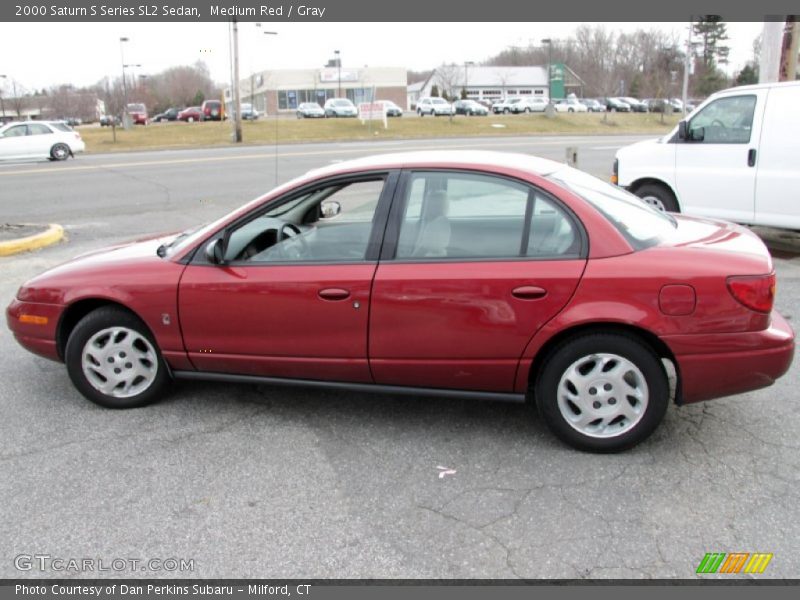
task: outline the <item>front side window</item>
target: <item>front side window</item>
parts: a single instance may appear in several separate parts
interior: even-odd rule
[[[384,185],[384,178],[332,184],[305,193],[273,208],[233,230],[228,239],[225,256],[228,261],[261,264],[280,262],[356,262],[365,260],[368,245],[378,204]]]
[[[411,175],[406,189],[405,208],[399,235],[396,255],[397,259],[450,259],[557,258],[578,257],[581,251],[581,239],[574,222],[558,203],[534,188],[519,182],[499,177],[458,172],[419,172]]]
[[[743,144],[749,143],[751,135],[753,120],[757,97],[753,95],[744,95],[721,98],[708,104],[693,117],[689,123],[689,140],[695,143],[720,143]]]

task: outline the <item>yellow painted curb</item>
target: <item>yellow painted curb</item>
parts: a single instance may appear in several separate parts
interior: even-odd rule
[[[48,246],[62,240],[64,236],[64,232],[63,227],[57,224],[50,224],[48,229],[44,232],[27,237],[4,241],[0,242],[0,256],[7,256]]]

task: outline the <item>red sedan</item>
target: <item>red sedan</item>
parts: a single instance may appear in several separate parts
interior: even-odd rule
[[[753,233],[734,224],[656,212],[625,191],[558,163],[521,155],[481,152],[432,152],[381,156],[342,163],[307,173],[211,224],[191,232],[130,243],[79,257],[24,284],[7,310],[8,325],[22,346],[47,358],[65,362],[70,379],[87,398],[106,407],[142,406],[161,397],[172,379],[260,382],[397,393],[534,401],[553,433],[572,446],[593,451],[616,451],[630,447],[654,432],[671,401],[680,405],[767,387],[788,370],[794,353],[794,331],[773,308],[775,276],[769,251]]]
[[[181,121],[190,122],[197,122],[203,120],[203,114],[200,107],[189,107],[179,112],[177,116],[177,120]]]

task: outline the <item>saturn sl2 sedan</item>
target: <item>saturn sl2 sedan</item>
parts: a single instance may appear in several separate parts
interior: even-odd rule
[[[546,424],[562,441],[584,450],[607,452],[629,448],[654,432],[671,402],[680,405],[763,388],[786,372],[793,358],[794,332],[773,307],[776,281],[770,254],[756,235],[735,224],[658,212],[625,191],[557,162],[516,154],[448,151],[387,155],[330,165],[291,181],[213,223],[185,233],[137,241],[80,256],[23,284],[7,310],[7,323],[21,346],[64,364],[73,383],[86,398],[109,408],[137,407],[160,399],[173,379],[256,382],[391,393],[535,402]]]

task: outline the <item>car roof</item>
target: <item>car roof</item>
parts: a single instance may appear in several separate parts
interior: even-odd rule
[[[482,169],[514,169],[540,176],[544,176],[562,169],[564,165],[555,161],[523,154],[491,151],[451,150],[438,150],[434,151],[419,151],[383,154],[349,160],[308,171],[307,176],[323,176],[344,171],[367,170],[374,168],[432,167],[449,166],[478,167]]]
[[[50,125],[56,123],[62,124],[66,124],[65,120],[27,120],[23,121],[10,121],[1,127],[5,127],[17,125],[40,124],[46,124]]]

